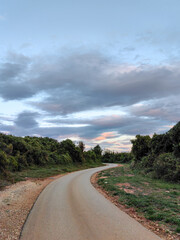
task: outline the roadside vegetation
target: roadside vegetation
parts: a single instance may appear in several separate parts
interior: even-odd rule
[[[135,139],[131,141],[132,143],[132,149],[130,153],[117,153],[106,150],[102,156],[103,162],[123,163],[123,167],[107,170],[99,173],[99,177],[98,184],[110,194],[117,197],[116,198],[119,203],[129,208],[133,207],[137,212],[141,214],[147,219],[164,225],[171,232],[180,233],[180,156],[180,121],[175,126],[166,133],[162,134],[154,134],[153,137],[137,135]]]
[[[111,151],[109,150],[107,150],[103,153],[102,158],[102,162],[107,163],[127,163],[131,161],[133,156],[132,155],[131,153],[123,152],[120,153]]]
[[[6,135],[1,133],[0,136],[0,187],[16,181],[23,180],[28,177],[37,177],[41,178],[72,171],[89,167],[93,167],[101,165],[101,157],[102,151],[99,145],[88,151],[85,151],[85,146],[83,142],[79,142],[77,146],[69,139],[59,142],[54,139],[49,138],[33,137],[28,136],[23,138],[10,135]]]
[[[133,140],[131,140],[132,144],[132,149],[130,153],[116,153],[108,150],[104,152],[102,157],[102,161],[108,163],[108,162],[115,163],[127,163],[131,162],[131,168],[136,169],[148,175],[153,178],[159,179],[163,179],[170,182],[180,182],[180,121],[175,126],[166,133],[162,134],[155,134],[151,137],[147,135],[146,136],[136,135],[136,138]]]
[[[171,232],[180,233],[180,185],[177,183],[170,183],[166,181],[154,179],[139,171],[130,167],[130,164],[125,164],[121,167],[107,170],[99,173],[98,179],[98,184],[111,195],[116,197],[117,201],[122,204],[129,208],[134,208],[139,214],[143,215],[146,219],[157,222],[161,225],[164,225],[167,231]]]

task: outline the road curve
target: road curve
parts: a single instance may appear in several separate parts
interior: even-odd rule
[[[74,172],[54,181],[46,187],[40,195],[35,204],[25,224],[21,235],[20,240],[160,240],[160,238],[145,228],[139,223],[125,213],[120,210],[102,195],[91,185],[90,180],[91,175],[96,172],[102,170],[112,167],[112,164],[108,166]]]

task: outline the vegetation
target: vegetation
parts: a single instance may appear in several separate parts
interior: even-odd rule
[[[132,166],[137,169],[143,169],[144,172],[158,179],[164,179],[168,181],[179,182],[180,180],[180,121],[174,127],[164,134],[154,134],[152,138],[148,136],[143,136],[137,135],[135,140],[131,141],[133,145],[132,148],[133,162]]]
[[[123,204],[129,208],[132,207],[138,212],[143,215],[148,219],[159,223],[165,225],[168,230],[175,232],[180,232],[180,200],[180,185],[177,183],[169,183],[163,180],[153,179],[145,174],[144,175],[136,169],[129,168],[131,166],[126,164],[122,167],[115,168],[104,171],[99,173],[99,177],[98,184],[100,185],[113,196],[115,196],[121,204]]]
[[[106,163],[125,163],[130,162],[132,158],[132,154],[130,153],[123,152],[121,153],[117,153],[112,151],[106,150],[102,156],[102,161]]]
[[[137,135],[135,139],[131,141],[132,143],[132,148],[131,153],[117,153],[106,151],[105,152],[102,157],[103,162],[107,162],[126,163],[123,167],[107,170],[100,173],[98,183],[100,185],[113,196],[116,196],[119,202],[129,208],[133,207],[138,212],[146,218],[150,220],[155,221],[166,226],[166,228],[173,232],[180,233],[180,184],[179,186],[180,178],[180,122],[179,122],[165,134],[154,134],[153,137]],[[131,164],[127,165],[128,161]]]
[[[17,179],[16,176],[22,175],[26,172],[32,173],[33,169],[40,173],[40,169],[44,169],[46,173],[45,175],[51,175],[57,172],[63,172],[62,168],[67,170],[80,168],[82,166],[96,166],[101,164],[101,155],[102,151],[99,145],[92,149],[86,152],[84,151],[85,147],[84,143],[81,141],[77,147],[70,139],[65,140],[60,143],[54,139],[48,138],[30,137],[28,136],[23,138],[21,137],[16,137],[11,135],[7,135],[0,133],[0,179],[9,179],[13,181]],[[54,168],[55,172],[52,172]],[[51,168],[51,172],[49,171]]]

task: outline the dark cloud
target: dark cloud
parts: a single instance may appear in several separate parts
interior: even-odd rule
[[[5,100],[17,100],[27,98],[33,96],[36,91],[34,93],[33,88],[30,84],[29,86],[27,81],[28,77],[28,68],[30,63],[30,59],[27,57],[21,54],[9,53],[5,63],[1,63],[0,66],[0,82],[1,86],[0,91],[0,96]]]
[[[17,117],[15,121],[14,120],[15,126],[18,126],[16,127],[24,129],[29,129],[33,128],[38,127],[38,123],[35,119],[40,115],[38,113],[34,112],[25,111],[25,112],[20,113]]]
[[[145,118],[137,116],[127,116],[123,117],[115,115],[111,115],[113,116],[104,116],[97,118],[93,120],[86,119],[80,120],[82,119],[71,119],[53,120],[48,122],[51,123],[55,123],[59,124],[64,123],[73,125],[74,124],[87,124],[86,126],[80,127],[65,127],[54,128],[57,130],[57,133],[60,132],[63,134],[68,133],[68,134],[72,133],[77,134],[81,137],[86,139],[90,139],[98,137],[101,133],[108,132],[117,132],[118,135],[132,135],[143,134],[141,135],[149,134],[153,134],[154,132],[158,133],[160,128],[169,124],[169,121],[162,120],[153,118]],[[166,129],[162,129],[162,133],[164,131],[165,133]],[[43,129],[44,132],[47,129]]]
[[[5,100],[18,100],[30,97],[34,94],[33,90],[24,83],[3,83],[1,84],[0,93],[1,97]]]
[[[49,123],[61,123],[72,124],[67,126],[45,127],[40,127],[38,124],[37,119],[41,117],[38,113],[34,112],[21,112],[15,120],[13,125],[8,125],[0,124],[0,131],[18,136],[36,136],[49,137],[61,140],[69,138],[77,139],[78,142],[81,138],[87,145],[94,146],[101,141],[100,144],[102,148],[113,149],[116,151],[129,151],[131,145],[130,141],[135,135],[140,134],[144,135],[149,134],[165,132],[171,127],[168,126],[169,122],[156,119],[148,118],[144,118],[136,116],[128,116],[124,117],[112,115],[113,116],[105,116],[97,118],[93,120],[85,119],[63,119],[58,121],[56,120],[49,120]],[[73,124],[82,124],[82,123],[87,125],[72,127]],[[118,138],[123,136],[122,141]]]
[[[178,94],[180,89],[180,82],[178,81],[179,75],[165,68],[158,69],[152,69],[141,71],[134,71],[124,74],[119,73],[118,75],[114,76],[110,74],[106,74],[98,71],[93,77],[87,72],[87,77],[80,73],[76,75],[72,68],[71,72],[72,76],[66,77],[64,73],[62,76],[66,79],[63,82],[59,73],[59,81],[45,83],[45,87],[41,81],[41,88],[49,94],[49,96],[41,102],[31,103],[35,105],[35,106],[54,114],[67,114],[87,110],[113,106],[127,106],[141,101],[160,98]],[[48,83],[49,88],[46,87]]]
[[[179,65],[171,66],[158,67],[146,65],[138,67],[125,65],[120,65],[111,61],[107,58],[96,52],[89,53],[75,54],[62,57],[52,56],[47,58],[41,57],[33,58],[29,59],[22,55],[10,54],[6,62],[1,64],[0,71],[1,81],[0,96],[5,100],[25,100],[25,102],[35,107],[37,112],[30,112],[26,111],[19,114],[15,120],[13,125],[4,125],[2,120],[0,127],[0,131],[8,131],[15,135],[21,136],[30,135],[35,135],[46,136],[54,138],[73,136],[77,136],[81,139],[87,141],[92,141],[92,139],[106,139],[107,133],[111,132],[115,133],[119,136],[124,135],[149,134],[165,132],[180,119],[180,110],[179,106],[180,96],[180,76]],[[95,110],[105,109],[104,115],[91,119],[87,117],[82,119],[78,117],[74,118],[73,113],[77,113],[81,111]],[[122,108],[128,114],[124,115],[118,114],[106,115],[106,110],[116,106]],[[43,127],[37,123],[39,119],[48,123],[50,127]],[[43,115],[36,113],[40,110],[44,110]],[[128,147],[128,140],[124,143],[124,148]],[[35,98],[30,98],[38,94],[42,97]],[[45,121],[44,116],[49,118]],[[103,142],[104,146],[109,143]]]
[[[86,54],[76,54],[63,57],[57,57],[41,58],[29,61],[25,61],[23,57],[14,56],[13,60],[18,62],[18,65],[13,65],[10,63],[6,66],[6,70],[2,73],[6,79],[11,80],[10,83],[2,85],[0,93],[5,100],[28,98],[39,93],[43,93],[46,97],[39,101],[28,102],[38,108],[53,114],[60,115],[68,114],[81,111],[105,107],[118,106],[128,106],[138,102],[153,99],[157,99],[179,94],[180,88],[180,75],[179,68],[143,66],[138,68],[130,69],[126,65],[122,71],[122,66],[111,62],[108,58],[98,53],[94,52]],[[20,63],[22,57],[22,64]],[[22,66],[24,67],[22,73]]]
[[[179,121],[180,121],[180,107],[179,103],[180,99],[180,95],[176,95],[178,96],[166,98],[155,100],[157,101],[150,101],[146,103],[133,106],[130,107],[129,110],[133,114],[138,117],[142,117],[142,116],[156,119],[169,121],[171,123],[175,123]]]
[[[11,63],[4,63],[1,65],[0,72],[0,80],[1,82],[5,82],[10,80],[14,78],[17,78],[19,75],[23,70],[23,66],[21,64]]]

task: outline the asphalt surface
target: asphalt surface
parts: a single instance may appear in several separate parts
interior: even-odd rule
[[[90,178],[92,174],[98,171],[112,167],[112,165],[108,166],[85,170],[72,173],[54,181],[46,187],[40,195],[35,204],[24,226],[20,240],[161,240],[158,236],[145,228],[135,220],[119,209],[96,190],[90,183]]]

